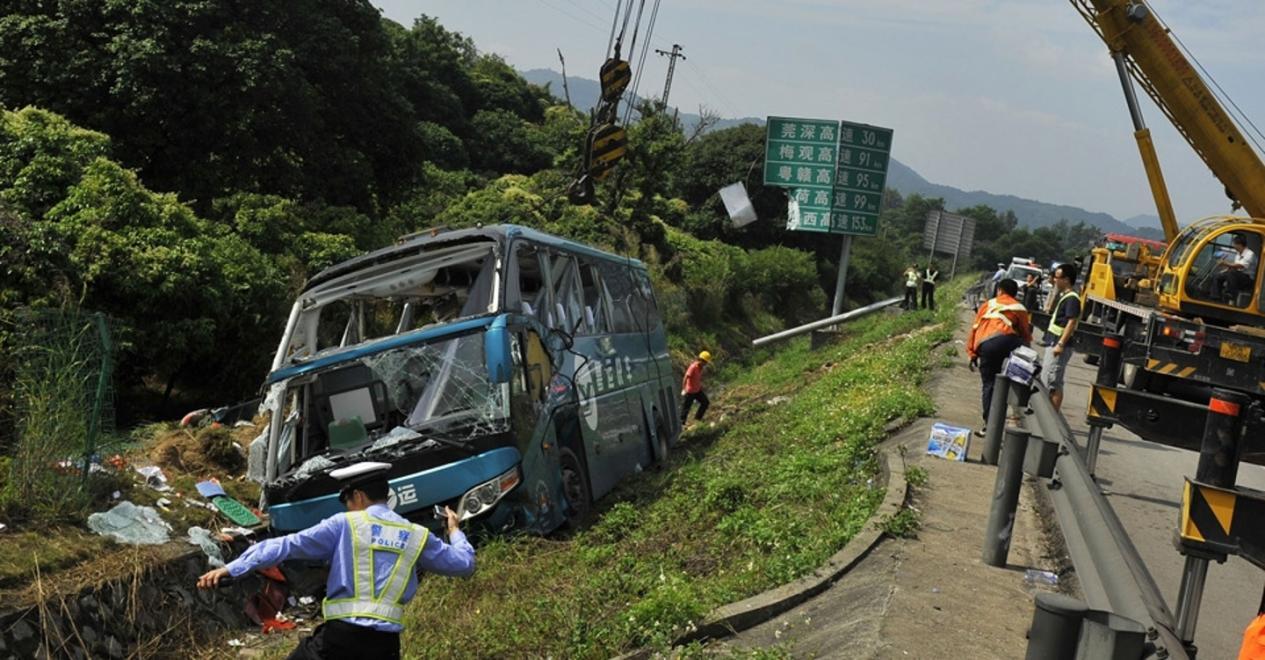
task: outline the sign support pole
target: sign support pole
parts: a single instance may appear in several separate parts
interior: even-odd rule
[[[842,239],[841,252],[836,287],[831,316],[837,316],[842,313],[846,276],[850,255],[850,248],[852,240],[852,235],[846,233]]]

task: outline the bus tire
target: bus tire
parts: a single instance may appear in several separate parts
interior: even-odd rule
[[[667,429],[662,415],[656,412],[655,415],[655,439],[652,448],[652,457],[654,464],[660,468],[666,464],[669,456],[669,433]]]
[[[583,464],[570,447],[561,447],[559,460],[563,492],[566,499],[566,526],[573,529],[577,527],[590,511],[592,502],[591,489],[583,469]]]

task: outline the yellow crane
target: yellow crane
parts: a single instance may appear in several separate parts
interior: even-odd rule
[[[1260,289],[1260,258],[1253,271],[1234,275],[1217,265],[1237,252],[1233,237],[1242,237],[1248,249],[1260,256],[1265,230],[1265,219],[1265,165],[1161,21],[1146,3],[1135,0],[1071,0],[1072,4],[1108,46],[1117,68],[1135,129],[1135,137],[1169,247],[1162,259],[1142,259],[1151,266],[1139,286],[1144,292],[1138,301],[1153,302],[1157,308],[1221,323],[1260,326],[1265,315]],[[1132,83],[1136,82],[1150,97],[1222,183],[1235,208],[1244,208],[1253,218],[1226,215],[1207,218],[1181,229],[1173,212],[1150,133],[1145,125]],[[1089,277],[1089,293],[1110,300],[1118,299],[1111,286],[1110,268],[1099,268],[1097,262]]]

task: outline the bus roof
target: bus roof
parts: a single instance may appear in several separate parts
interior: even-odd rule
[[[592,257],[633,265],[644,270],[644,264],[639,260],[610,253],[573,241],[523,226],[508,224],[501,224],[481,227],[452,230],[437,229],[408,236],[402,242],[361,255],[327,268],[309,279],[304,287],[304,291],[340,276],[380,263],[389,262],[429,247],[451,243],[472,242],[482,239],[500,242],[519,237],[524,238],[543,244]]]

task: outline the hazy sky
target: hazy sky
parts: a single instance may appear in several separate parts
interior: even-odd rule
[[[661,0],[651,48],[681,44],[688,59],[678,65],[670,102],[690,111],[702,104],[728,117],[780,115],[845,119],[894,128],[893,155],[933,182],[1078,206],[1123,218],[1155,211],[1138,156],[1122,92],[1106,47],[1066,0]],[[520,69],[559,68],[555,48],[563,48],[569,75],[594,78],[605,55],[615,0],[372,0],[388,17],[409,26],[418,14],[429,14]],[[1259,44],[1265,29],[1265,2],[1257,0],[1149,0],[1154,9],[1255,123],[1265,129],[1265,50]],[[1180,222],[1230,210],[1221,185],[1139,89]],[[647,56],[641,94],[661,95],[668,59],[652,52]]]

